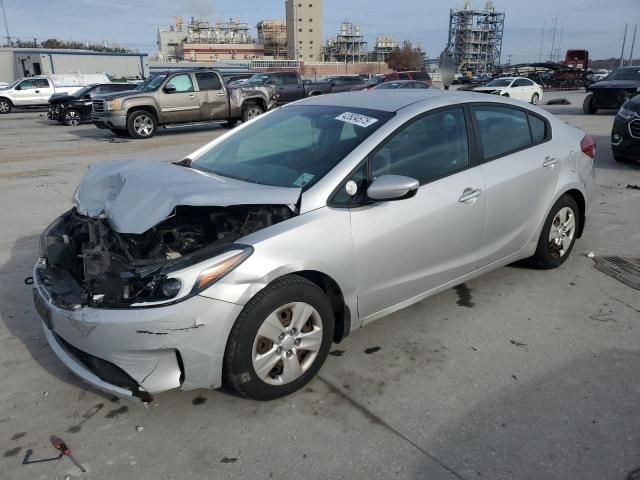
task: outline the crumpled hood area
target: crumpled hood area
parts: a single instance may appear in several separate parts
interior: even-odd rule
[[[162,162],[134,160],[115,160],[96,163],[90,166],[74,194],[74,205],[80,214],[94,218],[106,218],[114,231],[121,233],[142,234],[168,217],[177,206],[200,206],[223,207],[235,205],[293,205],[298,202],[302,188],[277,187],[261,185],[209,174],[193,169]]]

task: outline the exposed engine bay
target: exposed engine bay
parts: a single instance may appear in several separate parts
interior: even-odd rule
[[[169,300],[177,294],[176,285],[166,278],[169,273],[212,258],[230,250],[238,239],[296,216],[289,206],[269,205],[241,205],[226,207],[202,207],[178,206],[168,218],[142,234],[125,234],[114,231],[106,219],[96,219],[78,214],[75,209],[66,213],[46,230],[41,237],[41,256],[46,259],[46,268],[38,269],[39,280],[47,287],[54,303],[63,308],[74,309],[84,305],[108,308],[123,308],[134,304]]]

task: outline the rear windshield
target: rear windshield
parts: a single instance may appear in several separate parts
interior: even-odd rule
[[[607,77],[607,80],[636,80],[640,81],[640,68],[624,68],[616,70]]]
[[[393,116],[392,112],[346,107],[307,105],[297,105],[279,109],[258,118],[249,125],[239,130],[204,153],[193,162],[192,167],[222,176],[260,184],[283,187],[294,187],[309,188],[322,178],[352,151]]]

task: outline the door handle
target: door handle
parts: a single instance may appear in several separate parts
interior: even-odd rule
[[[194,99],[195,97],[195,95],[191,94],[192,95],[188,95],[187,98],[190,99]]]
[[[545,157],[545,160],[543,164],[543,167],[548,168],[552,168],[558,163],[558,159],[554,157]]]
[[[463,192],[462,196],[457,200],[461,203],[469,203],[477,198],[483,193],[483,189],[478,189],[466,188]]]
[[[218,92],[216,95],[217,97],[221,97],[225,95],[225,93],[223,92]]]
[[[35,90],[35,93],[40,93],[39,90]]]

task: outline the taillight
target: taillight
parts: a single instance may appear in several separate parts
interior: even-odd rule
[[[596,142],[594,138],[589,135],[585,135],[581,141],[580,145],[582,152],[589,156],[594,159],[596,151]]]

